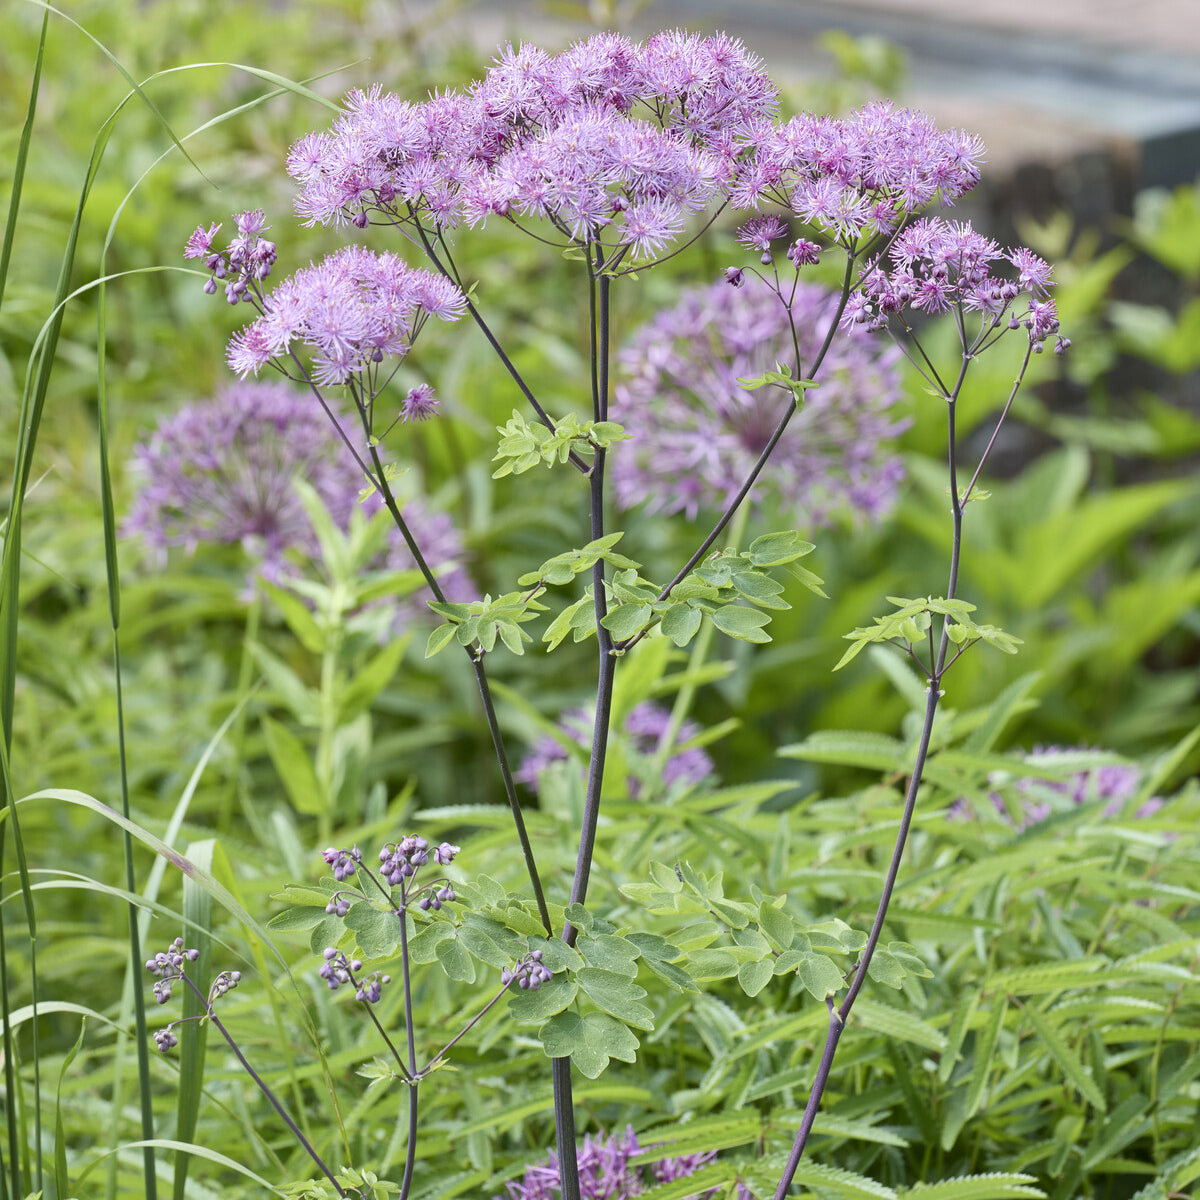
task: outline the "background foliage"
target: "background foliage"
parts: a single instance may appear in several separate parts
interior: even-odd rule
[[[936,1181],[1000,1171],[1032,1178],[919,1190],[940,1200],[1007,1195],[1167,1196],[1200,1177],[1197,827],[1200,504],[1195,483],[1200,191],[1141,198],[1135,218],[1092,233],[1052,220],[1024,236],[1059,264],[1059,307],[1074,353],[1048,361],[1016,410],[1020,435],[987,501],[971,506],[962,593],[1025,644],[1019,656],[973,654],[955,672],[879,970],[847,1034],[804,1184],[817,1195],[892,1196]],[[706,658],[647,641],[623,670],[616,709],[683,696],[722,782],[687,793],[663,791],[630,747],[616,746],[591,902],[593,957],[528,1001],[576,984],[630,1032],[578,1051],[577,1066],[638,1042],[576,1093],[598,1131],[634,1127],[675,1154],[718,1148],[755,1189],[790,1138],[824,1032],[821,979],[846,967],[874,903],[914,745],[921,686],[876,649],[833,676],[845,632],[872,620],[884,595],[923,595],[946,552],[940,410],[914,388],[904,442],[910,481],[899,509],[880,528],[827,531],[810,559],[830,599],[791,585],[768,647],[738,644]],[[388,654],[361,640],[315,643],[282,592],[246,600],[238,555],[208,550],[156,567],[123,541],[120,604],[127,784],[134,831],[176,847],[216,883],[200,887],[141,845],[133,856],[144,943],[153,950],[185,926],[216,969],[238,965],[248,977],[224,1010],[250,1056],[332,1158],[393,1175],[404,1154],[398,1094],[373,1070],[374,1030],[316,978],[323,901],[284,888],[317,884],[323,844],[379,843],[409,829],[463,844],[461,897],[493,944],[522,931],[507,898],[523,881],[470,676],[459,661],[423,659],[424,635]],[[117,820],[122,787],[97,442],[104,407],[117,519],[133,494],[123,465],[156,419],[222,383],[229,315],[202,297],[196,277],[161,271],[127,275],[66,304],[23,514],[19,612],[3,648],[16,679],[9,761],[29,876],[23,889],[9,842],[3,883],[9,1059],[7,1152],[48,1195],[143,1195],[133,1006]],[[68,288],[176,262],[187,232],[219,211],[263,205],[291,262],[332,247],[328,234],[295,226],[281,164],[289,142],[327,117],[313,101],[225,64],[156,77],[144,88],[197,164],[186,163],[149,107],[136,98],[116,118],[80,220]],[[0,324],[1,465],[14,476],[22,402],[101,121],[129,90],[107,56],[68,20],[52,19],[29,159],[20,172],[19,141],[42,15],[30,4],[5,13],[0,77],[4,191],[22,187]],[[471,77],[480,64],[429,16],[410,26],[398,9],[301,2],[251,21],[243,5],[83,5],[71,15],[138,80],[190,63],[253,64],[331,95],[376,77],[413,94]],[[460,521],[480,589],[503,593],[553,546],[574,544],[580,515],[559,474],[493,479],[490,458],[514,399],[477,334],[459,328],[423,342],[421,366],[444,396],[446,415],[406,438],[407,486],[430,493]],[[420,1195],[490,1195],[544,1152],[553,1130],[539,1016],[502,1003],[458,1048],[423,1100]],[[192,1039],[181,1062],[154,1058],[147,1087],[159,1137],[198,1145],[183,1195],[262,1194],[219,1153],[276,1185],[309,1169],[225,1050]],[[560,264],[498,230],[487,231],[488,316],[537,392],[563,411],[576,402],[587,308]],[[507,732],[528,743],[589,692],[587,660],[565,645],[553,668],[539,655],[494,660]],[[431,1049],[489,994],[487,941],[441,930],[419,975],[419,1023]],[[1000,816],[992,792],[1019,813],[1018,779],[1128,761],[1140,766],[1139,792],[1115,818],[1095,799],[1022,830]],[[529,818],[555,901],[564,901],[582,786],[569,765],[548,778]],[[694,254],[617,293],[619,341],[688,283],[710,280],[732,251],[731,230],[718,228]],[[633,523],[620,549],[643,562],[685,557],[697,530],[676,518]],[[832,104],[897,80],[891,57],[837,43],[844,67]],[[984,360],[962,405],[967,435],[997,408],[1012,365]],[[1130,300],[1124,284],[1150,260],[1164,282],[1162,306]],[[789,949],[811,956],[812,989],[776,977],[771,960]],[[158,1151],[163,1187],[184,1186],[180,1155]],[[1056,763],[1029,753],[1046,743],[1092,749]],[[679,973],[653,935],[689,951],[690,974]],[[825,940],[802,946],[794,929],[824,923]],[[1134,816],[1149,796],[1172,797],[1153,817]],[[630,981],[615,996],[588,969]],[[29,937],[22,894],[36,905],[36,942]],[[101,311],[107,391],[97,384]],[[645,785],[635,799],[624,782],[641,765]],[[764,510],[747,535],[779,527]]]

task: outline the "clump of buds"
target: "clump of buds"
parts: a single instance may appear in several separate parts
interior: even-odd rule
[[[360,977],[364,965],[361,960],[349,958],[334,947],[327,947],[323,953],[323,963],[318,974],[325,980],[330,990],[335,991],[347,984],[354,987],[357,1000],[367,1003],[376,1003],[380,999],[383,986],[391,982],[391,976],[377,971],[368,977]]]
[[[530,991],[537,991],[543,983],[548,982],[553,978],[553,974],[543,963],[543,951],[534,949],[530,954],[518,961],[512,969],[506,969],[501,971],[501,984],[506,987],[515,981],[519,988]]]
[[[195,983],[186,973],[186,965],[199,959],[199,949],[186,948],[182,937],[178,937],[164,950],[145,962],[145,969],[157,978],[152,988],[157,1002],[164,1005],[171,997],[174,983],[182,980],[204,999],[206,1014],[212,1016],[215,1001],[239,985],[241,978],[241,971],[222,971],[213,981],[206,996],[201,993]],[[179,1043],[172,1029],[181,1022],[175,1022],[154,1034],[157,1047],[164,1053]]]

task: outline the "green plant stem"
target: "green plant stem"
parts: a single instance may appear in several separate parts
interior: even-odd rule
[[[408,1134],[405,1165],[399,1200],[407,1200],[411,1186],[415,1164],[416,1146],[418,1135],[418,1090],[411,982],[411,969],[409,955],[406,906],[402,906],[399,913],[403,994],[404,998],[405,1026],[410,1081],[408,1085]]]

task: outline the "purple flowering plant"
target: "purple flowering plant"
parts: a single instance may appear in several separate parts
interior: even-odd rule
[[[351,991],[377,1025],[408,1095],[409,1132],[401,1197],[409,1195],[419,1137],[418,1084],[465,1032],[418,1068],[410,966],[436,958],[453,981],[474,982],[476,959],[501,972],[499,990],[468,1028],[512,989],[509,1014],[533,1026],[551,1063],[557,1148],[553,1163],[513,1195],[629,1195],[585,1183],[614,1153],[576,1140],[573,1071],[596,1077],[613,1057],[631,1062],[656,1019],[637,980],[639,964],[685,991],[728,973],[753,997],[777,974],[791,974],[828,1012],[828,1034],[791,1151],[772,1184],[776,1200],[787,1196],[821,1105],[842,1032],[867,978],[892,986],[930,972],[911,945],[881,941],[949,669],[981,640],[1012,653],[1017,639],[974,618],[974,606],[957,595],[965,509],[1034,354],[1070,344],[1059,334],[1049,266],[1026,248],[1004,248],[964,223],[922,214],[931,204],[951,205],[978,182],[983,147],[967,133],[941,130],[925,115],[879,101],[842,118],[806,114],[779,120],[777,92],[757,58],[735,39],[667,31],[640,43],[603,33],[553,55],[531,45],[503,48],[482,80],[414,103],[375,87],[351,92],[331,129],[300,138],[287,157],[301,219],[364,237],[393,237],[425,265],[353,242],[268,288],[279,253],[260,211],[241,213],[224,247],[216,224],[196,229],[185,250],[208,274],[205,289],[255,313],[228,344],[228,366],[243,378],[270,370],[302,386],[404,544],[441,620],[428,639],[427,657],[455,643],[472,669],[529,882],[529,898],[509,896],[490,880],[458,885],[420,873],[441,854],[413,835],[382,848],[377,869],[353,846],[324,852],[335,879],[312,937],[325,940],[320,974],[331,989]],[[771,613],[788,607],[780,574],[823,596],[820,579],[799,564],[815,548],[805,536],[842,517],[875,520],[891,506],[902,475],[889,443],[904,423],[892,413],[903,359],[922,376],[946,413],[951,553],[945,595],[891,599],[893,611],[854,633],[839,668],[872,643],[891,643],[907,655],[924,682],[924,713],[897,834],[869,933],[836,919],[804,924],[773,898],[725,896],[723,879],[680,863],[623,892],[662,911],[710,913],[737,946],[732,966],[711,975],[668,939],[619,928],[587,908],[620,666],[642,642],[706,648],[712,629],[748,643],[768,643]],[[467,318],[481,330],[524,403],[500,431],[496,477],[561,466],[578,473],[588,512],[579,544],[552,555],[495,598],[452,600],[410,505],[399,500],[380,443],[395,427],[436,415],[436,397],[423,385],[390,400],[395,373],[429,323]],[[522,654],[557,587],[585,590],[549,618],[540,636],[547,649],[596,638],[595,704],[564,735],[588,746],[575,867],[568,892],[550,903],[516,784],[538,784],[535,764],[512,771],[486,668],[492,653]],[[473,231],[500,221],[563,255],[575,270],[588,310],[588,375],[577,382],[581,410],[556,415],[540,400],[484,317],[490,284],[467,267]],[[737,214],[741,262],[659,315],[617,356],[612,332],[613,288],[635,288],[640,274],[686,249],[725,213]],[[1006,338],[1020,342],[1023,355],[989,441],[972,468],[960,460],[954,413],[972,362]],[[684,563],[654,570],[616,550],[623,533],[610,527],[609,492],[621,507],[685,513],[708,529]],[[703,780],[679,710],[662,719],[645,709],[628,713],[624,736],[651,740],[650,755],[685,788]],[[406,1048],[398,1050],[375,1012],[391,976],[365,965],[400,951]],[[937,363],[921,341],[924,318],[941,314],[954,324],[961,351],[953,364]],[[740,546],[750,499],[772,493],[787,527]],[[828,292],[802,276],[820,263],[841,265],[841,288]],[[736,1164],[712,1164],[704,1187],[735,1182]]]

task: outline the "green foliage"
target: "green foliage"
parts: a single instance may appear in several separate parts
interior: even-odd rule
[[[502,436],[493,461],[501,464],[493,473],[493,478],[522,474],[540,464],[566,463],[572,453],[591,456],[599,449],[605,449],[632,436],[615,422],[583,420],[574,413],[555,419],[553,430],[538,421],[530,421],[517,409],[508,422],[497,430]]]
[[[854,659],[867,646],[874,643],[893,643],[911,651],[930,636],[934,613],[943,618],[942,626],[949,641],[964,651],[982,640],[1009,654],[1016,654],[1020,640],[991,625],[977,625],[969,615],[977,606],[964,601],[927,597],[923,600],[911,600],[889,596],[888,600],[898,611],[876,619],[873,625],[856,629],[845,637],[853,643],[834,667],[836,671]]]

